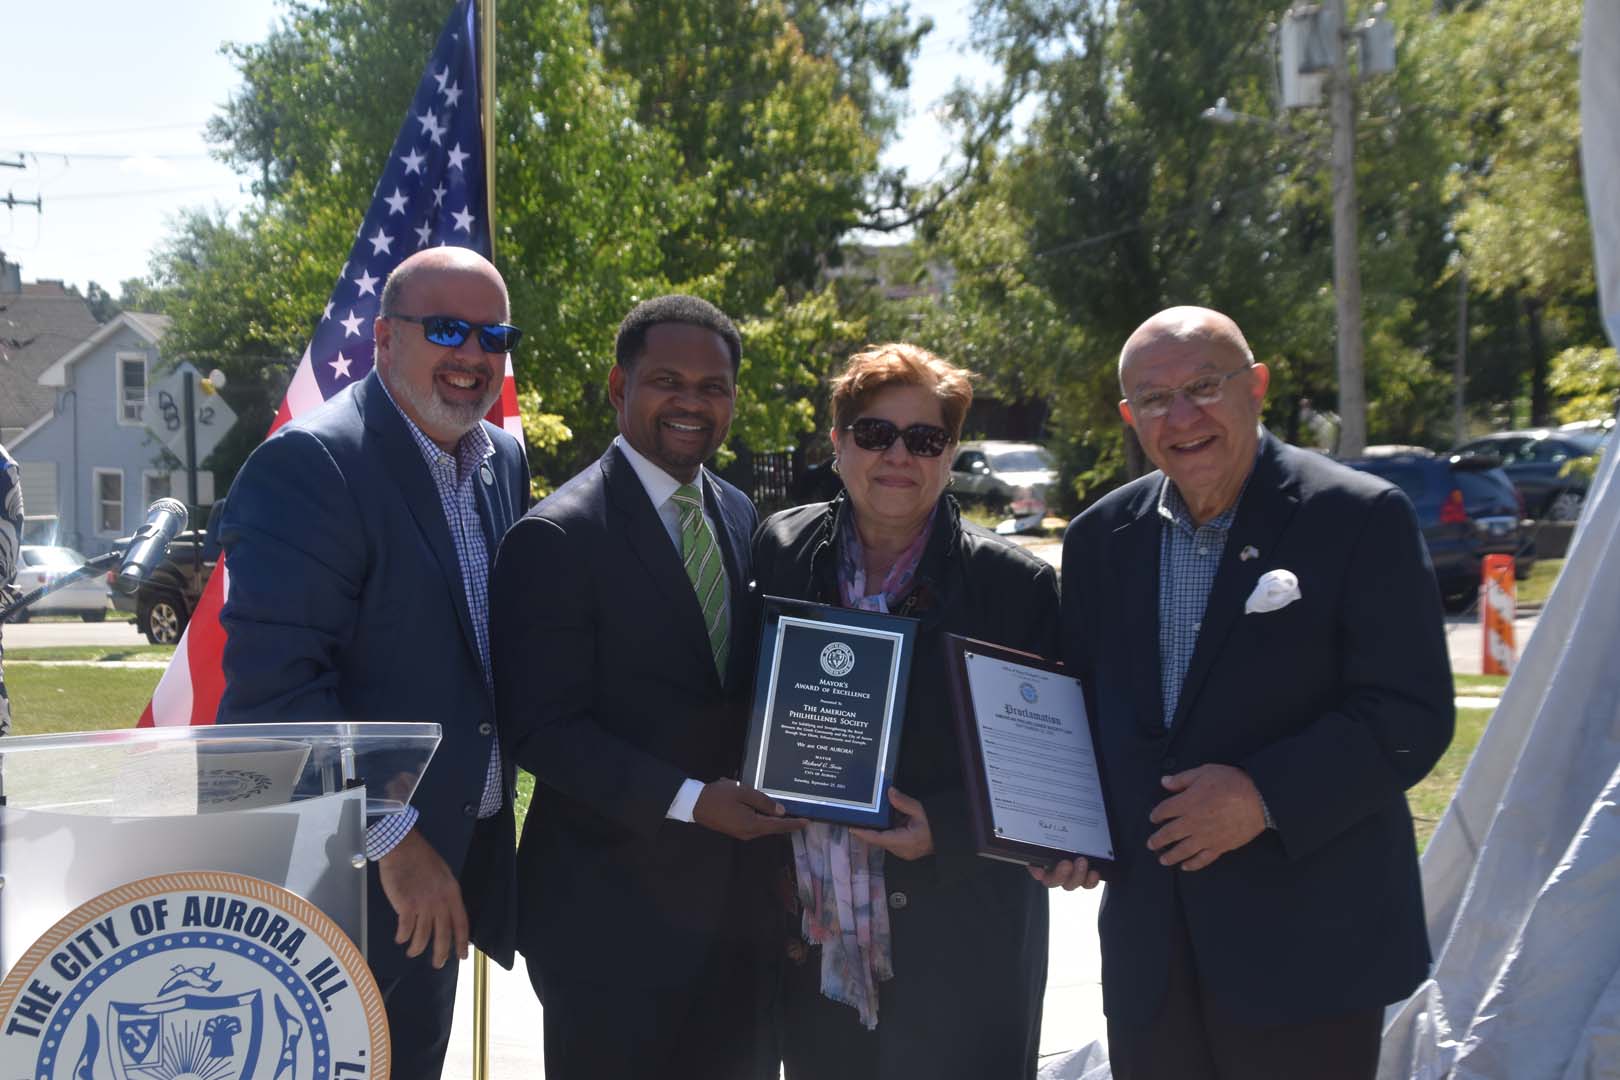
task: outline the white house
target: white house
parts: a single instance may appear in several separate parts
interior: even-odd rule
[[[41,517],[55,515],[54,540],[92,556],[111,549],[113,539],[131,534],[144,520],[146,508],[157,498],[171,495],[185,500],[187,484],[180,461],[166,449],[148,424],[161,428],[160,404],[147,390],[173,369],[161,359],[161,342],[170,320],[165,316],[125,312],[100,327],[95,333],[44,369],[36,381],[55,392],[54,406],[25,427],[7,446],[22,468],[26,511],[36,523],[35,538]],[[214,501],[212,472],[198,472],[198,504],[205,507]],[[174,410],[175,403],[165,400],[161,407]]]

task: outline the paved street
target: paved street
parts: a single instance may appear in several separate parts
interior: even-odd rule
[[[36,620],[21,624],[4,625],[3,642],[6,649],[52,646],[105,645],[146,645],[146,639],[132,622],[109,621],[101,623],[86,623],[76,619],[44,621]]]

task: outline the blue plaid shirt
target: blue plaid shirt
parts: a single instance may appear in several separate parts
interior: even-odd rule
[[[1182,687],[1197,641],[1209,597],[1236,512],[1236,504],[1201,526],[1197,525],[1176,486],[1166,477],[1161,487],[1157,511],[1162,521],[1160,559],[1158,617],[1164,726],[1169,727],[1173,721]]]
[[[493,443],[481,423],[465,433],[452,456],[427,437],[401,408],[400,415],[427,464],[453,539],[486,685],[493,687],[488,628],[489,614],[488,585],[490,568],[488,547],[479,518],[475,485],[487,460],[495,454]],[[368,859],[377,860],[395,847],[416,823],[419,811],[409,805],[405,810],[381,819],[367,827],[366,844]],[[501,764],[498,742],[493,744],[478,812],[479,819],[491,817],[500,810],[502,799]],[[389,392],[389,401],[399,408]]]

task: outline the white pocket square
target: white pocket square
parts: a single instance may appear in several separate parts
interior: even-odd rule
[[[1262,575],[1245,603],[1245,614],[1273,612],[1302,598],[1297,577],[1292,571],[1284,569],[1274,569]]]

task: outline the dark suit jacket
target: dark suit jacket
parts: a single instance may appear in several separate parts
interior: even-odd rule
[[[494,735],[495,705],[479,661],[460,566],[439,497],[418,446],[375,373],[284,428],[254,451],[232,485],[220,529],[231,582],[221,617],[228,635],[223,661],[226,684],[218,715],[219,723],[377,721],[439,723],[443,738],[411,801],[420,814],[418,830],[462,877],[475,943],[508,967],[512,963],[515,884],[513,875],[512,762],[505,761],[504,804],[494,827],[479,831],[493,838],[469,851]],[[475,482],[484,537],[492,558],[501,535],[527,504],[527,469],[522,448],[511,436],[485,423],[495,448],[492,483]],[[369,902],[368,961],[380,978],[400,974],[404,950],[392,943],[397,921],[373,874]],[[377,786],[389,777],[364,777]]]
[[[1112,493],[1072,522],[1064,539],[1062,608],[1065,659],[1084,679],[1099,730],[1121,866],[1105,895],[1100,922],[1105,1010],[1116,1023],[1145,1024],[1162,999],[1178,890],[1200,979],[1225,1016],[1247,1025],[1296,1022],[1384,1004],[1405,997],[1425,975],[1429,959],[1412,825],[1403,791],[1426,775],[1450,741],[1455,713],[1438,590],[1410,503],[1387,483],[1266,436],[1227,541],[1171,729],[1163,726],[1157,607],[1161,523],[1156,509],[1163,475],[1155,472]],[[1146,848],[1152,808],[1166,797],[1160,777],[1208,763],[1228,763],[1249,772],[1277,825],[1199,872],[1165,869]],[[1280,567],[1296,573],[1302,599],[1270,613],[1244,614],[1245,602],[1262,574]]]
[[[750,681],[755,632],[747,592],[751,535],[758,517],[746,496],[705,469],[701,482],[725,563],[730,601],[731,652],[724,686],[715,670],[700,607],[672,542],[628,459],[615,447],[528,512],[505,536],[494,571],[492,634],[503,751],[539,780],[518,853],[522,907],[519,947],[547,978],[654,986],[680,986],[693,980],[738,889],[743,846],[702,826],[666,819],[668,808],[686,777],[706,782],[738,773],[745,732],[744,691]]]

